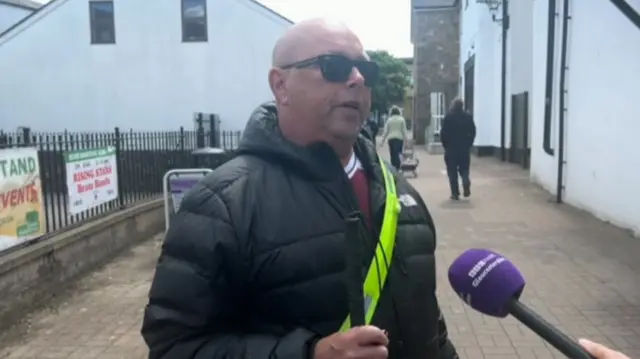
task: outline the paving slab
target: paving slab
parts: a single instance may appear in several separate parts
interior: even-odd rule
[[[419,177],[412,181],[423,196],[433,214],[438,230],[438,254],[439,298],[449,324],[451,337],[464,358],[477,359],[519,358],[524,359],[565,358],[512,318],[496,319],[478,314],[461,302],[450,288],[446,277],[448,265],[467,248],[488,248],[503,254],[519,267],[528,282],[521,299],[550,322],[574,337],[587,337],[622,350],[633,358],[640,358],[640,263],[637,259],[640,252],[640,241],[628,233],[569,206],[555,203],[555,196],[530,183],[528,172],[515,165],[506,164],[492,158],[472,158],[472,195],[470,199],[455,202],[448,199],[449,191],[443,156],[420,153]]]
[[[146,347],[140,335],[140,325],[151,279],[160,250],[162,235],[158,235],[130,249],[105,266],[74,283],[65,294],[55,300],[42,310],[32,314],[25,318],[24,322],[0,334],[0,359],[140,359],[148,357]]]
[[[634,239],[627,233],[568,206],[554,204],[552,195],[531,184],[526,171],[493,159],[472,159],[472,198],[458,202],[450,201],[442,156],[418,151],[420,163],[418,179],[410,179],[421,193],[433,213],[438,228],[438,290],[441,305],[449,324],[450,334],[462,357],[472,359],[498,359],[503,358],[540,359],[564,357],[513,319],[496,319],[483,316],[466,307],[453,293],[446,278],[447,266],[464,250],[471,247],[489,248],[504,254],[519,266],[528,282],[522,300],[571,336],[591,338],[622,350],[635,359],[640,357],[640,263],[637,259],[640,249],[640,240]],[[29,316],[23,324],[0,333],[0,358],[25,359],[65,358],[72,359],[146,359],[146,348],[139,334],[143,308],[160,247],[161,235],[137,246],[100,269],[78,281],[67,293],[42,310]]]

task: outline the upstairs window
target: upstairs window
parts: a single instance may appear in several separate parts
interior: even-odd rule
[[[183,42],[204,42],[208,41],[207,14],[206,0],[182,0],[182,7],[181,11],[182,21],[182,38]]]
[[[114,10],[114,6],[113,1],[89,1],[90,13],[91,39],[91,44],[115,44],[115,33]]]

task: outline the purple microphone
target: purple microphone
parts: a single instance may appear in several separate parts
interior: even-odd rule
[[[468,249],[451,264],[448,275],[451,286],[461,299],[474,309],[486,315],[503,318],[510,314],[556,348],[570,359],[595,359],[575,341],[557,329],[519,301],[520,296],[525,286],[525,280],[517,268],[507,259],[498,253],[484,249]]]

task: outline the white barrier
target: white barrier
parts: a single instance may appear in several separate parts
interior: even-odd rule
[[[213,171],[212,169],[204,168],[189,168],[187,169],[176,169],[168,171],[163,177],[163,190],[165,213],[165,225],[166,231],[168,231],[171,214],[177,212],[185,193],[190,189],[202,178]],[[173,206],[170,205],[172,201]]]

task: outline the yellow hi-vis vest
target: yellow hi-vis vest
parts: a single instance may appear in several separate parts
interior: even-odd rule
[[[363,287],[365,311],[365,324],[370,324],[375,313],[376,308],[383,289],[386,284],[386,280],[393,256],[396,237],[398,216],[400,211],[400,203],[396,193],[395,183],[393,177],[386,164],[380,159],[385,184],[386,196],[386,200],[380,238],[376,247],[375,253],[365,278]],[[340,329],[341,332],[346,331],[351,328],[350,318],[348,315]]]

